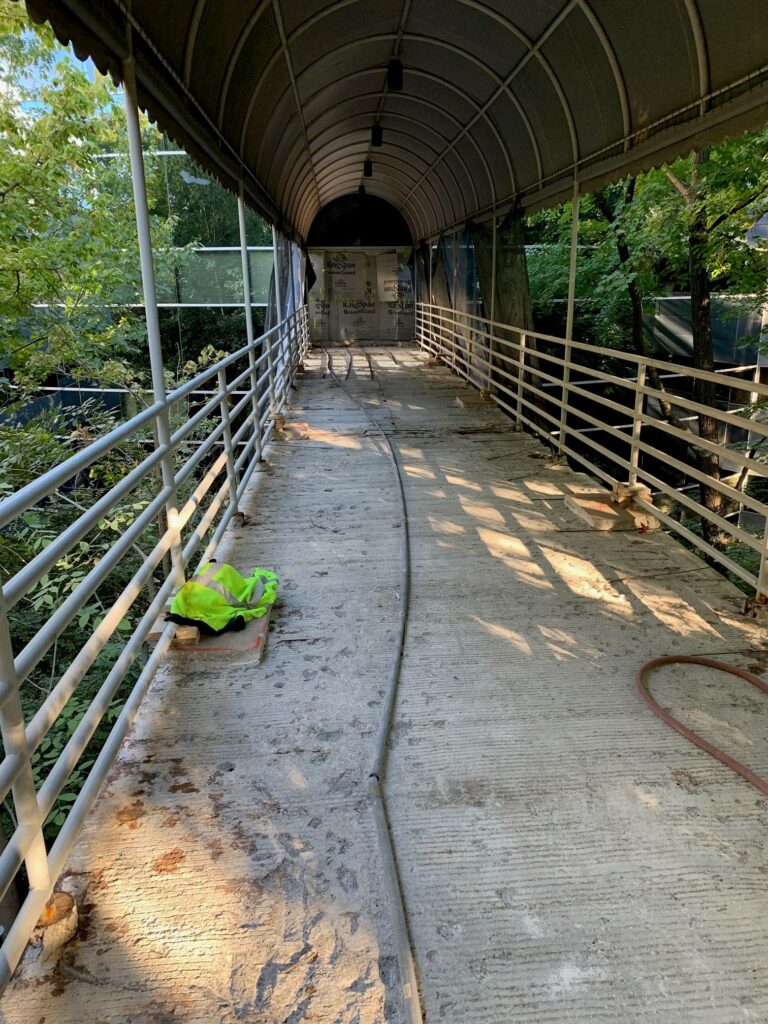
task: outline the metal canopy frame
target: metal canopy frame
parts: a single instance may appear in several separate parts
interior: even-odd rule
[[[570,198],[575,179],[583,192],[768,120],[768,25],[761,0],[732,0],[726,5],[705,4],[700,0],[652,0],[619,10],[613,0],[515,0],[447,0],[438,9],[426,0],[334,0],[330,2],[251,0],[240,5],[238,24],[211,0],[130,8],[126,0],[26,0],[33,17],[50,19],[58,35],[119,79],[128,27],[134,32],[138,100],[172,137],[235,193],[243,185],[244,200],[293,238],[303,238],[321,206],[360,185],[363,161],[373,157],[369,136],[360,144],[361,129],[382,123],[385,146],[376,149],[374,177],[365,181],[368,191],[394,202],[403,212],[416,238],[429,239],[473,219],[499,216],[518,198],[529,211]],[[386,66],[394,56],[405,65],[404,90],[392,93],[387,87]],[[421,145],[396,149],[396,130],[416,137]],[[425,163],[426,133],[437,145]]]

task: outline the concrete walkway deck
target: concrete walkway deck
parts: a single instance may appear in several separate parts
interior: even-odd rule
[[[369,363],[358,349],[348,384],[395,437],[406,471],[413,560],[412,606],[386,788],[428,1022],[736,1024],[768,1021],[768,806],[755,790],[665,727],[635,696],[632,673],[641,662],[660,653],[710,654],[762,672],[764,632],[740,616],[737,590],[666,535],[591,532],[564,506],[565,493],[595,484],[546,458],[544,449],[492,408],[461,410],[453,398],[464,389],[446,368],[428,368],[416,349],[372,349]],[[79,844],[64,886],[81,894],[84,927],[54,968],[26,961],[0,1004],[0,1019],[11,1024],[210,1024],[214,1022],[369,1024],[401,1021],[397,975],[365,781],[394,643],[401,535],[391,464],[362,411],[324,373],[315,352],[290,414],[310,424],[310,438],[282,440],[246,502],[249,524],[230,532],[221,556],[243,567],[274,565],[284,581],[264,660],[177,652],[159,674]],[[762,772],[768,772],[768,706],[738,681],[703,670],[667,669],[658,674],[653,690],[681,717]]]

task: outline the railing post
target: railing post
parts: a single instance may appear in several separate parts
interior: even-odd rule
[[[296,368],[298,361],[297,357],[298,347],[298,342],[296,316],[296,303],[293,254],[293,243],[289,241],[288,245],[289,259],[289,290],[290,300],[287,304],[288,318],[289,380],[290,387],[294,387]]]
[[[122,62],[128,144],[134,200],[151,373],[154,402],[164,404],[155,421],[157,444],[163,451],[161,470],[163,486],[168,490],[166,512],[173,577],[177,588],[184,584],[184,566],[178,517],[174,457],[170,442],[171,434],[164,376],[151,237],[147,199],[140,124],[136,87],[134,58],[132,54]]]
[[[558,441],[558,448],[560,453],[563,454],[565,449],[565,439],[567,431],[567,418],[569,398],[569,385],[571,361],[571,345],[570,340],[566,340],[563,349],[563,380],[561,394],[561,402]]]
[[[766,518],[760,554],[760,561],[757,586],[757,596],[764,595],[768,595],[768,518]]]
[[[558,446],[560,453],[564,453],[564,447],[567,428],[567,416],[569,400],[569,387],[571,356],[571,343],[573,334],[578,238],[579,230],[579,216],[580,196],[578,180],[574,178],[572,202],[572,213],[570,245],[566,331],[563,358],[563,379],[561,395],[560,425],[558,441]]]
[[[526,335],[522,332],[519,336],[519,353],[516,410],[516,421],[518,425],[522,427],[523,423],[523,405],[524,387],[525,365],[526,339]]]
[[[250,371],[252,410],[254,416],[255,456],[257,460],[261,458],[262,450],[260,412],[258,388],[258,368],[256,364],[255,343],[255,334],[253,320],[249,259],[248,254],[245,214],[244,188],[241,180],[239,184],[238,199],[238,220],[240,243],[246,330],[246,334],[249,351],[248,356]]]
[[[497,264],[497,225],[496,208],[494,207],[492,218],[492,244],[491,289],[489,316],[490,322],[487,347],[488,353],[488,361],[487,390],[491,393],[493,385],[493,340],[495,316]]]
[[[220,413],[223,426],[223,440],[226,456],[226,469],[229,487],[230,501],[234,511],[238,512],[238,485],[233,446],[228,400],[229,396],[225,368],[220,368],[217,374],[218,386],[220,397]]]
[[[283,308],[280,277],[278,235],[274,224],[272,228],[273,248],[273,260],[274,290],[276,311],[277,365],[276,369],[273,362],[272,367],[275,378],[273,386],[274,400],[274,410],[276,413],[286,399],[285,388],[285,373],[284,366],[281,373],[281,363],[284,357],[282,338],[280,327],[283,320]]]
[[[4,599],[0,589],[0,691],[4,696],[0,709],[0,730],[6,757],[17,758],[22,767],[12,787],[13,804],[21,840],[32,835],[32,840],[25,855],[25,861],[30,890],[50,890],[52,884],[42,827],[43,823],[38,803],[26,734],[19,689],[19,680],[15,668],[12,643]]]
[[[644,391],[646,376],[646,364],[642,361],[638,365],[632,428],[630,458],[629,482],[631,486],[637,483],[639,462],[639,444],[642,426],[642,417],[644,406]]]

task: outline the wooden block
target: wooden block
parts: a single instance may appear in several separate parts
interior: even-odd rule
[[[486,403],[493,403],[496,392],[495,388],[486,388],[480,390],[479,394],[481,402]]]
[[[631,516],[634,521],[636,528],[641,532],[653,531],[661,528],[661,522],[649,511],[633,502],[623,506],[625,511]]]
[[[250,621],[242,631],[236,632],[228,632],[212,637],[202,637],[195,649],[195,655],[212,653],[238,655],[247,654],[256,656],[248,659],[258,664],[262,658],[266,642],[272,608],[270,608],[264,616]]]
[[[456,404],[461,408],[468,410],[473,410],[485,407],[486,403],[479,393],[470,393],[456,396]]]
[[[175,648],[187,647],[199,644],[200,639],[200,631],[197,626],[183,625],[177,625],[171,646]]]
[[[652,493],[650,489],[647,485],[640,483],[631,484],[627,483],[615,483],[612,488],[613,500],[617,503],[623,506],[627,506],[639,498],[650,503],[652,502]]]
[[[175,649],[196,645],[200,638],[200,631],[196,626],[178,625],[170,646]],[[169,624],[164,616],[168,613],[164,611],[155,622],[147,636],[145,642],[152,646],[156,646],[165,630]]]
[[[634,519],[620,506],[612,502],[610,494],[606,490],[579,495],[569,494],[565,495],[565,505],[592,528],[597,531],[633,531],[637,528]]]
[[[282,436],[287,439],[292,439],[296,440],[309,438],[309,427],[306,422],[298,421],[290,421],[284,423],[279,429]]]

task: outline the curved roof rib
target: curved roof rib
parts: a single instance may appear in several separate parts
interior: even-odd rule
[[[643,0],[642,4],[600,0],[246,0],[234,5],[209,0],[25,0],[33,18],[50,20],[58,36],[119,79],[130,46],[134,52],[140,97],[150,116],[230,189],[242,181],[247,200],[283,231],[304,239],[320,207],[358,187],[366,157],[374,161],[374,178],[365,179],[366,190],[397,205],[418,240],[503,209],[517,197],[532,210],[568,197],[575,179],[587,190],[768,121],[768,25],[762,0]],[[394,56],[404,63],[404,89],[394,94],[387,89],[386,65]],[[377,122],[384,128],[384,147],[371,150],[369,128]]]

